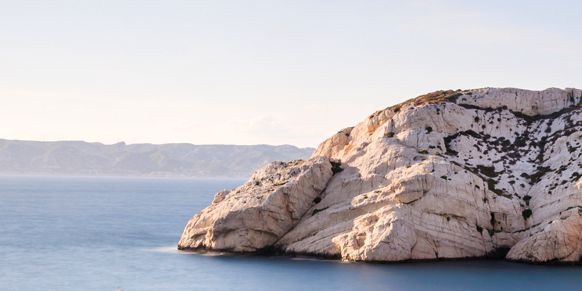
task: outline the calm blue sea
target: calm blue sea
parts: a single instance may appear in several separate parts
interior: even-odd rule
[[[582,290],[582,267],[533,266],[496,261],[479,261],[390,264],[350,264],[337,262],[273,257],[227,256],[206,256],[178,253],[175,247],[184,225],[190,216],[208,204],[216,191],[236,186],[243,181],[225,180],[90,178],[0,177],[0,290],[126,290],[370,290]]]

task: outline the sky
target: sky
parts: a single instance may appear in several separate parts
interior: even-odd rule
[[[60,1],[0,0],[0,138],[32,140],[84,140],[94,142],[228,144],[289,144],[314,147],[339,130],[362,121],[373,112],[424,93],[441,89],[493,87],[516,87],[536,90],[551,87],[582,87],[582,1],[432,1],[428,0],[394,1],[268,0],[156,1],[142,0]]]

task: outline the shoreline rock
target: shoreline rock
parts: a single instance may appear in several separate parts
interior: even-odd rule
[[[579,263],[582,254],[582,91],[577,89],[533,91],[509,88],[484,88],[475,90],[440,91],[424,95],[374,113],[355,127],[344,129],[322,143],[308,161],[284,163],[269,166],[256,172],[248,183],[232,191],[219,193],[212,205],[190,220],[178,245],[180,249],[202,248],[240,252],[258,252],[278,249],[281,253],[333,257],[348,261],[391,262],[418,260],[481,258],[498,252],[513,261],[540,263]],[[265,197],[265,202],[244,204],[235,201],[254,198],[258,192]],[[291,188],[278,184],[273,177],[288,177]],[[257,181],[266,181],[264,185],[253,185]],[[264,191],[273,188],[272,195]]]
[[[327,158],[321,157],[306,161],[274,162],[255,172],[247,183],[231,191],[222,191],[216,195],[211,205],[190,220],[178,245],[179,249],[190,249],[205,248],[222,251],[241,252],[254,252],[269,246],[278,241],[280,237],[287,233],[315,202],[332,175],[331,164]]]

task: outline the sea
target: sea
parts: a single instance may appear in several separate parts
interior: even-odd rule
[[[0,177],[0,290],[97,290],[101,291],[188,290],[470,290],[582,290],[582,266],[539,266],[489,260],[378,264],[348,263],[338,261],[283,257],[222,255],[203,255],[176,251],[176,245],[184,226],[190,217],[210,203],[215,192],[235,187],[244,181],[239,180],[146,178],[28,177]]]

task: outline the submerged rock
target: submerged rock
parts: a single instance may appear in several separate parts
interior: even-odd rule
[[[292,254],[297,253],[318,256],[331,256],[353,261],[395,261],[429,259],[480,257],[502,254],[512,260],[534,262],[578,262],[582,254],[582,108],[582,91],[576,89],[533,91],[514,89],[485,88],[472,90],[442,91],[424,95],[375,113],[353,128],[344,129],[320,145],[309,161],[272,164],[254,174],[250,181],[233,191],[219,193],[212,204],[189,221],[179,244],[180,249],[195,249],[199,248],[240,252],[253,252],[269,248]]]

